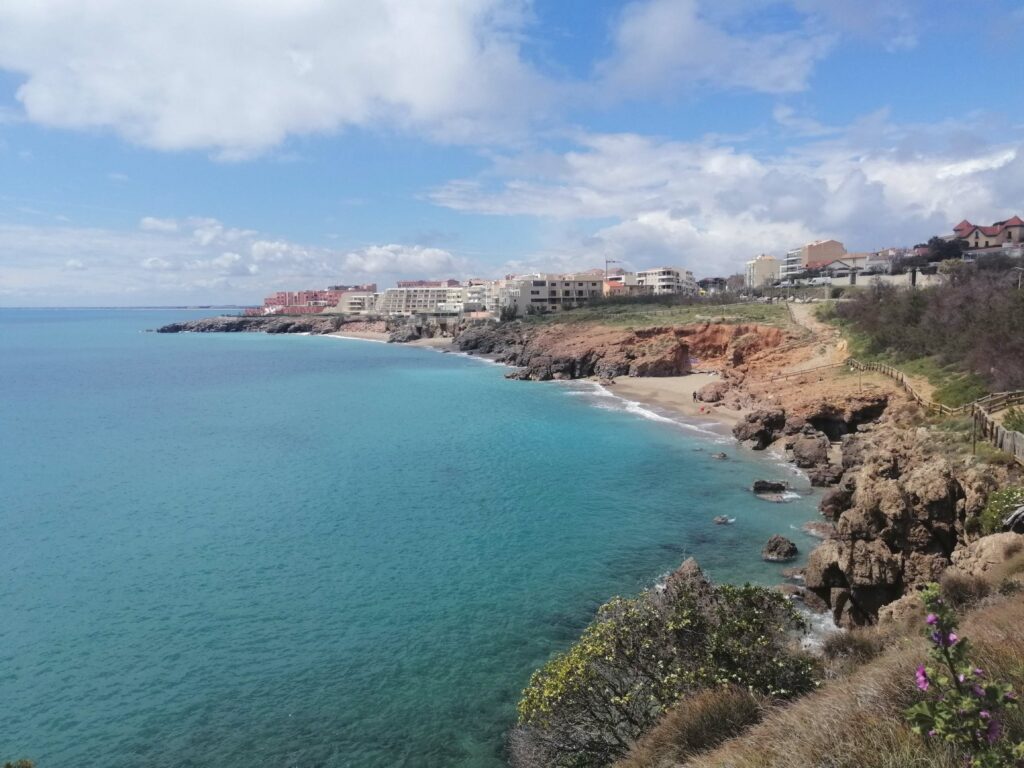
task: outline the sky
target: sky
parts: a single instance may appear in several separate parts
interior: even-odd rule
[[[631,269],[668,265],[691,269],[698,277],[733,274],[758,253],[780,254],[813,239],[837,238],[852,252],[923,242],[965,218],[985,224],[1024,212],[1023,2],[926,0],[358,0],[5,0],[0,5],[0,306],[118,306],[255,303],[274,291],[410,278],[477,277],[601,267],[610,258]]]

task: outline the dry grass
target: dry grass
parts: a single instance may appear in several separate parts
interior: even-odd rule
[[[826,677],[830,679],[844,676],[859,667],[875,658],[883,652],[892,639],[873,626],[846,631],[837,631],[825,637],[822,644],[822,650],[826,664]]]
[[[962,763],[918,739],[906,726],[902,711],[915,700],[914,669],[927,655],[924,639],[916,637],[906,639],[860,669],[856,676],[836,681],[786,707],[773,710],[762,723],[711,752],[682,763],[689,768],[896,768],[900,766],[932,766],[936,768],[958,768]],[[962,628],[974,647],[971,658],[994,677],[1010,681],[1020,692],[1024,685],[1024,598],[1016,596],[994,601],[971,615]],[[1007,721],[1008,733],[1018,739],[1024,732],[1022,718],[1017,716]]]
[[[989,595],[991,591],[991,584],[984,578],[948,570],[941,577],[939,583],[942,596],[948,604],[958,611],[975,605]]]
[[[719,688],[705,691],[684,699],[666,713],[659,724],[634,745],[627,756],[616,764],[616,768],[669,768],[690,757],[714,747],[738,734],[761,719],[763,706],[752,694],[741,688]]]

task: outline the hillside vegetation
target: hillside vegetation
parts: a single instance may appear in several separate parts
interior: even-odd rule
[[[788,328],[792,322],[784,304],[742,303],[723,303],[710,299],[687,299],[684,304],[680,302],[681,297],[650,297],[646,299],[609,299],[597,301],[581,307],[547,315],[532,315],[525,318],[531,322],[544,324],[557,323],[590,323],[638,329],[662,326],[684,325],[710,321],[722,323],[753,323]]]
[[[894,363],[910,374],[924,375],[937,385],[936,398],[954,406],[989,392],[1024,388],[1024,292],[1018,288],[1018,272],[964,265],[950,273],[949,281],[937,287],[908,291],[875,283],[834,308],[835,317],[851,331],[856,353]]]

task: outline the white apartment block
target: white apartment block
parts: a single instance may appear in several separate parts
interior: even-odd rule
[[[389,288],[382,294],[378,303],[377,311],[384,315],[447,314],[456,314],[462,311],[463,288],[433,287],[408,287],[406,288]]]
[[[691,271],[667,267],[659,267],[636,272],[636,285],[648,287],[654,295],[670,294],[682,294],[697,295],[698,287]]]
[[[343,293],[336,307],[337,311],[346,314],[360,315],[371,314],[375,312],[378,298],[381,295],[377,293],[359,292],[347,292]]]
[[[746,262],[745,277],[745,287],[750,288],[759,288],[773,283],[779,279],[781,267],[780,261],[772,256],[766,254],[762,254],[753,260]]]

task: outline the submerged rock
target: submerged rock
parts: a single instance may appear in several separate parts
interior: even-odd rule
[[[734,519],[729,517],[725,515],[718,515],[713,518],[713,522],[717,525],[728,525],[733,523]]]
[[[717,452],[710,454],[710,458],[718,460],[724,460],[728,459],[728,455],[723,452]]]

